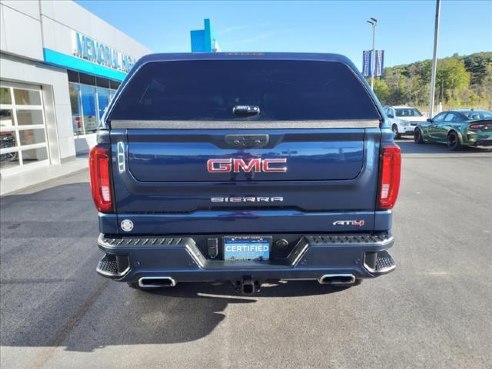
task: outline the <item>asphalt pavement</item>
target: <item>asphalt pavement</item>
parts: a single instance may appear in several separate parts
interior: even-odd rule
[[[236,295],[231,285],[182,284],[173,289],[145,292],[129,289],[127,285],[102,278],[95,273],[96,264],[102,255],[96,246],[98,224],[89,191],[88,174],[83,171],[1,198],[1,352],[0,365],[2,369],[59,368],[163,368],[167,369],[220,368],[393,368],[490,368],[492,361],[492,151],[474,150],[452,153],[437,145],[416,145],[409,140],[399,140],[404,153],[401,194],[394,212],[394,233],[397,241],[391,252],[398,264],[396,272],[339,292],[313,282],[291,282],[267,286],[257,295],[250,297]]]

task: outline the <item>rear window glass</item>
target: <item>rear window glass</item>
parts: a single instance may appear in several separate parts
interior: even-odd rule
[[[466,116],[467,119],[472,120],[486,120],[492,119],[492,112],[482,111],[465,111],[461,113]]]
[[[411,117],[422,117],[423,115],[418,109],[414,108],[396,108],[395,111],[396,112],[396,116],[401,117],[406,117],[404,116]]]
[[[200,61],[152,62],[144,65],[138,70],[117,100],[110,116],[114,120],[198,120],[202,121],[219,120],[258,120],[262,121],[297,120],[368,119],[379,119],[379,114],[370,97],[354,73],[345,64],[334,62],[251,60],[246,61],[232,60],[205,60]],[[237,114],[246,108],[253,108],[254,114]]]

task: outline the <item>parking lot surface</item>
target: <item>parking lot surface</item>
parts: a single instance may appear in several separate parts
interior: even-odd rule
[[[90,196],[87,171],[83,171],[1,198],[1,368],[285,368],[490,368],[492,333],[492,151],[474,149],[453,153],[438,145],[416,145],[408,139],[398,141],[404,154],[400,198],[394,212],[394,233],[397,241],[391,252],[397,262],[397,271],[340,292],[313,282],[288,282],[264,287],[257,296],[236,295],[231,285],[182,284],[173,289],[145,292],[129,289],[126,284],[112,282],[96,275],[95,266],[102,255],[95,244],[98,231],[97,218]]]

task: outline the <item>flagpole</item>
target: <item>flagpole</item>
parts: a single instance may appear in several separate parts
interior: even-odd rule
[[[372,43],[372,48],[370,61],[371,77],[371,90],[375,89],[374,88],[374,77],[376,64],[375,45],[375,33],[377,21],[377,19],[373,18],[369,18],[371,19],[366,21],[370,24],[371,24],[373,32]]]
[[[434,109],[435,89],[436,74],[437,66],[437,62],[438,40],[439,31],[440,15],[440,0],[436,0],[436,9],[435,20],[434,39],[433,58],[432,65],[431,80],[430,93],[429,114],[429,118],[432,118]]]

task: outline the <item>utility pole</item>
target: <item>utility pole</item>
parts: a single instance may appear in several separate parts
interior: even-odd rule
[[[429,118],[432,118],[434,110],[435,85],[436,79],[437,60],[438,42],[439,31],[440,15],[440,0],[436,0],[436,9],[435,20],[434,39],[433,58],[432,67],[431,80],[430,93],[429,114]]]
[[[375,45],[375,32],[377,23],[377,19],[371,17],[370,20],[367,20],[368,23],[371,24],[373,32],[372,42],[371,61],[371,88],[373,91],[374,87],[374,76],[376,64]]]

